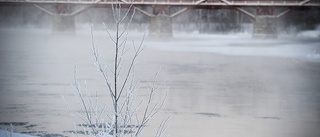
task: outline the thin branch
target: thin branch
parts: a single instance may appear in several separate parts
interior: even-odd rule
[[[124,87],[125,87],[130,76],[131,72],[133,68],[137,58],[144,48],[141,48],[144,41],[145,33],[147,32],[145,32],[142,40],[141,41],[139,46],[138,49],[135,49],[134,42],[133,40],[133,45],[135,52],[135,54],[132,59],[128,70],[124,81],[120,90],[120,91],[119,95],[120,95],[121,95],[124,89]],[[118,96],[116,100],[119,100],[120,97],[121,96]]]
[[[135,9],[133,9],[133,14],[132,14],[128,23],[128,24],[120,35],[120,37],[127,31],[131,24],[133,18],[135,14]],[[133,5],[131,5],[129,9],[131,9],[131,6]],[[128,11],[129,11],[129,10],[128,9]],[[124,19],[124,18],[123,17],[123,19]]]
[[[165,130],[166,130],[166,126],[165,126],[170,117],[168,117],[164,119],[160,124],[156,133],[156,136],[154,137],[161,137]]]
[[[74,82],[76,90],[78,93],[78,94],[80,97],[83,108],[84,107],[87,120],[88,120],[90,125],[92,124],[91,117],[89,113],[90,113],[88,110],[86,102],[84,101],[84,97],[82,96],[81,91],[79,87],[79,83],[77,81],[77,71],[76,66],[75,64],[74,79],[75,81]],[[96,131],[95,130],[92,126],[92,131],[93,131],[95,135]]]
[[[95,60],[97,63],[100,73],[102,74],[105,81],[105,83],[107,86],[111,95],[111,96],[115,96],[113,93],[113,91],[111,85],[108,80],[108,77],[106,73],[102,67],[100,60],[98,55],[99,55],[97,52],[94,42],[94,37],[92,29],[91,28],[92,41],[92,45],[94,53],[93,52],[95,59]]]
[[[106,24],[104,22],[103,24],[107,33],[109,37],[112,41],[115,45],[115,41],[111,35],[108,29]]]

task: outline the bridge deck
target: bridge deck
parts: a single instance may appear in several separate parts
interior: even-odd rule
[[[179,6],[196,6],[194,5],[203,6],[287,6],[285,7],[292,6],[297,6],[301,7],[306,6],[320,6],[320,0],[118,0],[120,1],[114,0],[0,0],[0,3],[21,3],[40,4],[42,3],[53,4],[57,3],[80,4],[94,5],[98,4],[103,5],[107,5],[119,3],[125,4],[142,5],[158,5]]]

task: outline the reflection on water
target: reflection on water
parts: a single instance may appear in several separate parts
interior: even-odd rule
[[[253,40],[245,35],[235,35],[231,36],[219,35],[199,35],[195,37],[187,35],[178,35],[168,41],[152,40],[147,41],[148,47],[144,52],[140,60],[137,73],[145,78],[154,73],[158,67],[162,67],[161,76],[166,79],[166,85],[169,89],[169,94],[161,115],[171,115],[168,125],[167,134],[176,137],[214,136],[225,137],[310,137],[320,136],[320,91],[320,66],[319,61],[309,60],[310,54],[317,54],[319,50],[319,40],[302,41],[289,39],[269,40]],[[79,79],[85,80],[96,89],[103,89],[103,84],[99,83],[100,79],[92,62],[92,57],[90,49],[90,33],[80,32],[74,35],[66,34],[52,35],[50,31],[40,30],[17,30],[9,29],[0,31],[0,92],[1,96],[0,105],[0,128],[8,128],[8,123],[13,123],[16,131],[37,135],[70,135],[75,129],[75,124],[82,124],[79,120],[71,115],[61,98],[62,94],[70,99],[74,99],[72,86],[74,65],[77,61]],[[107,48],[102,49],[110,57],[112,52],[111,42],[107,39],[107,35],[101,32],[96,32],[96,43]],[[145,137],[153,134],[155,125],[158,120],[154,120],[149,126],[151,130],[145,131]]]

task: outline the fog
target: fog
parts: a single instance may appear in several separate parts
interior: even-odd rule
[[[255,21],[248,16],[233,9],[191,9],[173,18],[172,19],[173,27],[174,31],[192,32],[196,31],[202,33],[221,33],[244,32],[252,31],[252,26],[250,26]],[[52,16],[46,12],[32,5],[10,5],[2,4],[0,7],[0,15],[1,19],[0,24],[0,28],[17,27],[42,28],[46,28],[50,29],[53,25],[54,20]],[[39,6],[53,14],[58,14],[62,12],[61,14],[70,14],[79,11],[76,15],[71,16],[75,21],[76,28],[83,28],[84,25],[89,25],[94,24],[96,28],[100,28],[101,30],[105,27],[102,23],[108,24],[108,29],[112,29],[115,27],[112,27],[114,22],[111,8],[100,7],[88,8],[84,6],[72,6],[68,5],[59,11],[56,5],[41,5]],[[315,30],[320,21],[318,17],[320,14],[318,8],[311,8],[309,9],[299,9],[293,10],[284,16],[278,19],[275,23],[278,29],[278,32],[282,33],[295,34],[301,31],[311,30]],[[130,10],[129,15],[136,13],[132,20],[132,29],[143,31],[146,25],[149,25],[150,21],[150,17],[147,16],[136,10]],[[171,13],[174,13],[184,8],[179,6],[171,8]],[[147,6],[139,8],[152,14],[152,8]],[[255,8],[244,8],[250,12],[254,12]],[[123,7],[122,11],[123,15],[127,9]],[[276,13],[280,12],[284,9],[279,8]]]
[[[269,57],[276,57],[291,58],[299,60],[319,61],[319,43],[317,42],[320,32],[320,30],[315,30],[313,31],[309,31],[298,33],[298,36],[293,37],[288,35],[284,36],[279,36],[279,38],[271,40],[269,39],[252,39],[251,34],[240,33],[240,34],[219,35],[215,34],[209,35],[204,35],[198,34],[188,35],[181,33],[175,35],[175,39],[166,44],[160,43],[163,45],[156,43],[153,45],[160,45],[155,47],[156,49],[173,51],[196,52],[205,52],[226,55],[256,56]]]
[[[284,28],[279,27],[278,39],[252,39],[252,22],[248,19],[244,19],[239,28],[229,28],[221,30],[223,23],[215,22],[211,24],[212,32],[205,32],[198,28],[197,23],[179,24],[183,17],[188,18],[188,14],[193,14],[194,10],[173,20],[173,37],[165,38],[148,37],[148,31],[145,42],[147,47],[139,59],[136,72],[145,81],[161,67],[160,78],[166,80],[163,89],[169,88],[167,99],[160,113],[147,126],[142,136],[153,136],[163,117],[170,115],[165,135],[176,137],[210,137],[214,136],[225,137],[308,137],[320,136],[320,91],[320,30],[316,23],[311,26],[288,26]],[[110,19],[97,16],[91,16],[104,10],[102,16],[108,16],[110,9],[90,9],[76,16],[76,30],[72,32],[52,32],[50,17],[31,7],[24,7],[35,10],[26,18],[25,24],[19,20],[22,13],[29,15],[28,11],[0,12],[6,18],[1,22],[0,35],[0,129],[10,129],[10,123],[14,127],[13,131],[36,136],[72,136],[71,132],[79,130],[78,124],[84,124],[81,120],[72,114],[60,96],[64,95],[72,105],[77,109],[72,87],[75,62],[77,64],[79,79],[87,81],[89,89],[96,91],[103,91],[104,86],[92,60],[91,45],[91,25],[94,29],[95,43],[100,46],[108,58],[112,56],[112,42],[103,28],[102,21],[106,23],[110,33],[114,33]],[[149,25],[146,17],[137,13],[135,20],[141,21],[140,23],[134,22],[127,38],[137,41],[142,39],[144,29]],[[161,90],[160,95],[166,94]],[[144,98],[144,94],[137,97]]]

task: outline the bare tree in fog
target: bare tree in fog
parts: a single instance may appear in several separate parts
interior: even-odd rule
[[[109,96],[103,99],[99,98],[97,91],[93,94],[87,90],[87,84],[84,82],[79,82],[77,75],[77,68],[75,68],[74,79],[75,95],[77,96],[82,108],[82,113],[74,111],[73,112],[86,123],[81,125],[85,128],[83,133],[87,135],[102,136],[109,136],[118,137],[127,135],[136,137],[140,135],[152,117],[157,114],[163,105],[166,95],[161,99],[155,99],[154,97],[157,90],[159,89],[163,82],[159,83],[155,83],[159,74],[157,72],[149,84],[147,91],[148,93],[148,99],[136,102],[137,92],[141,90],[139,86],[140,81],[135,74],[135,68],[138,58],[146,46],[144,44],[145,32],[142,39],[137,45],[132,39],[132,47],[128,47],[128,29],[132,20],[135,10],[130,6],[125,12],[121,12],[121,4],[112,5],[113,16],[114,17],[116,30],[114,35],[107,30],[109,36],[114,45],[114,53],[113,60],[110,62],[103,56],[94,41],[94,35],[91,27],[92,45],[92,51],[95,64],[104,81],[107,88],[105,90]],[[165,118],[159,125],[155,136],[161,136],[165,129],[165,124],[169,118]],[[129,19],[129,23],[124,23],[127,17]],[[133,14],[129,15],[129,10],[133,10]],[[119,27],[125,24],[123,29]]]

